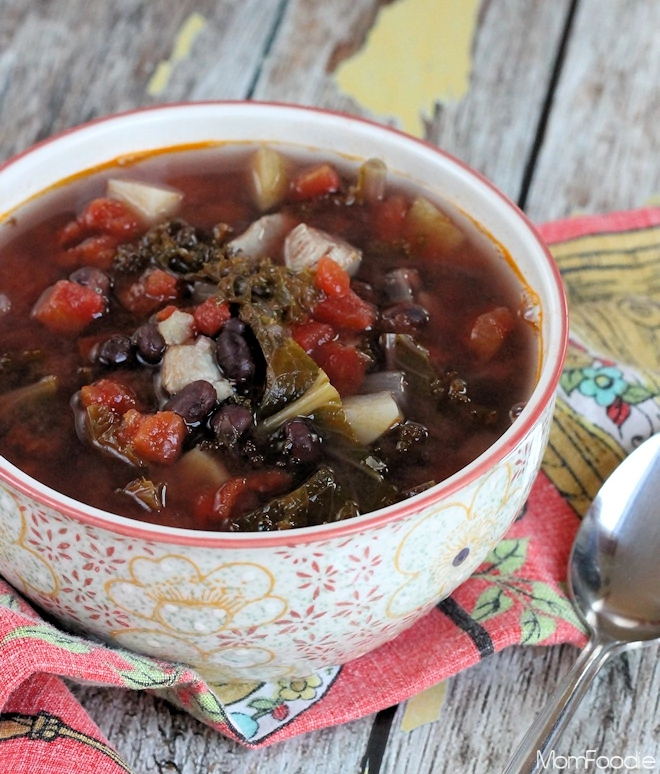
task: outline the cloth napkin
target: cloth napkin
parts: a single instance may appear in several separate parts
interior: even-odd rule
[[[304,732],[349,721],[399,703],[511,644],[550,645],[561,643],[585,644],[585,634],[565,594],[567,557],[580,519],[602,482],[630,450],[660,427],[660,209],[652,209],[569,219],[544,225],[540,230],[556,257],[566,284],[572,318],[572,340],[558,393],[556,414],[542,468],[526,506],[508,533],[469,580],[412,628],[378,650],[344,666],[327,669],[306,679],[240,685],[207,685],[188,667],[145,657],[68,634],[31,608],[14,589],[0,580],[0,758],[6,772],[68,772],[74,755],[79,770],[111,774],[129,771],[59,677],[90,683],[153,691],[234,740],[250,747],[269,744]]]

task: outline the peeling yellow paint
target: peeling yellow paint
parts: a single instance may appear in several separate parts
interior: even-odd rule
[[[168,60],[164,60],[158,63],[157,67],[148,84],[147,89],[148,94],[152,96],[159,96],[165,89],[170,78],[172,70],[172,63]]]
[[[195,12],[188,16],[177,33],[170,58],[159,62],[147,86],[147,91],[150,96],[158,96],[163,93],[169,81],[175,64],[186,58],[190,52],[197,36],[206,25],[206,19],[202,14]]]
[[[477,21],[479,0],[397,0],[381,10],[365,44],[359,52],[339,65],[334,76],[341,89],[375,114],[397,117],[406,131],[419,136],[424,134],[423,116],[431,113],[435,102],[459,101],[465,94],[469,86],[472,40]]]
[[[407,700],[400,727],[402,732],[407,733],[421,726],[439,720],[441,710],[444,703],[447,690],[447,682],[443,681],[420,693]]]

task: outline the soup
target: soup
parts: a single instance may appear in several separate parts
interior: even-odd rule
[[[128,160],[69,181],[14,214],[0,241],[0,453],[35,479],[79,501],[132,518],[184,528],[235,531],[282,530],[336,521],[381,508],[426,490],[474,460],[510,427],[533,389],[538,357],[538,327],[533,296],[520,280],[510,258],[465,215],[390,174],[376,158],[357,166],[341,159],[288,154],[274,148],[221,146],[174,151]]]

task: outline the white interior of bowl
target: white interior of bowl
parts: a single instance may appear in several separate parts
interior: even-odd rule
[[[469,214],[509,251],[527,285],[538,295],[542,306],[541,363],[539,381],[524,411],[510,430],[475,462],[435,488],[442,493],[471,478],[505,454],[530,430],[553,395],[561,370],[567,332],[565,299],[556,267],[533,227],[516,207],[493,186],[463,164],[430,145],[386,127],[326,111],[260,103],[195,103],[160,107],[102,119],[43,142],[0,167],[0,229],[17,207],[64,179],[123,157],[162,148],[209,142],[282,142],[312,149],[327,149],[355,158],[380,157],[390,169],[423,186]],[[145,532],[178,542],[224,542],[234,540],[282,541],[278,534],[232,535],[165,528],[136,522],[84,506],[36,483],[0,457],[0,474],[24,491],[75,516],[131,533]],[[297,531],[297,540],[309,540],[310,533],[348,531],[362,528],[362,521],[375,515],[369,514],[335,525],[324,525]],[[381,510],[376,516],[385,520],[396,517],[398,505]]]

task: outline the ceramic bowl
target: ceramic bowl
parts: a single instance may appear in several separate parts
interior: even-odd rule
[[[397,636],[449,594],[473,572],[506,531],[527,499],[546,445],[567,336],[566,303],[557,269],[535,230],[516,207],[483,178],[437,148],[380,125],[329,112],[282,105],[249,103],[199,103],[159,107],[98,120],[43,142],[0,167],[0,228],[17,206],[64,179],[130,154],[204,142],[278,141],[362,159],[372,156],[465,211],[508,250],[540,304],[540,364],[536,388],[521,415],[503,437],[470,465],[438,486],[399,504],[343,522],[283,533],[223,534],[152,526],[91,508],[47,488],[0,458],[0,573],[19,590],[66,625],[144,654],[190,663],[211,683],[305,676],[321,668],[353,660]]]

